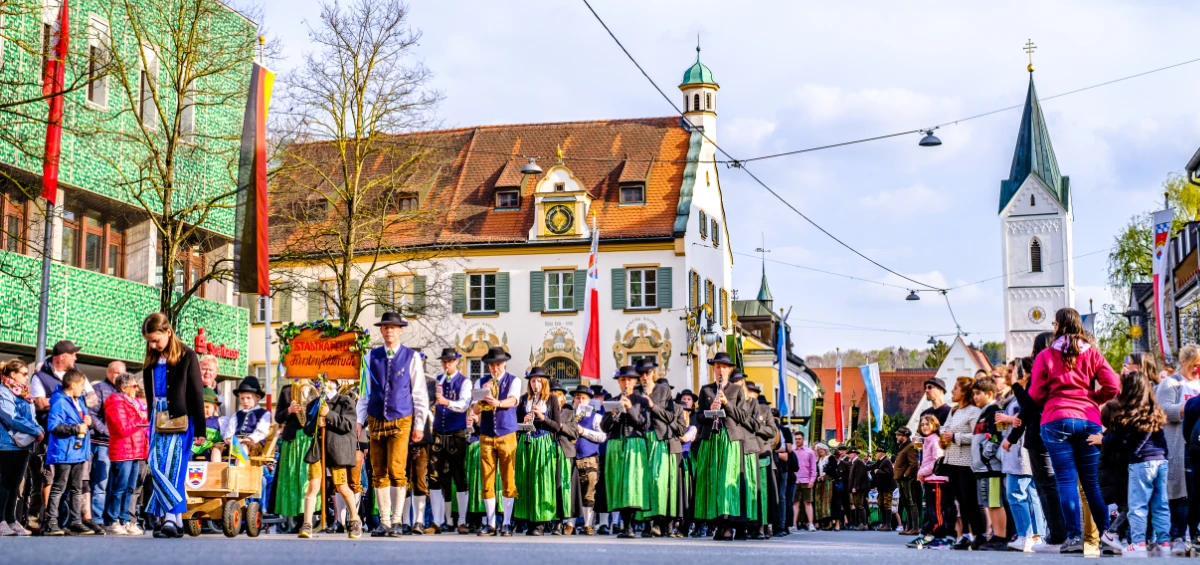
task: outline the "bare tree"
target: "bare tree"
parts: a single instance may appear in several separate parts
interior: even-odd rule
[[[233,262],[226,251],[233,225],[241,120],[256,43],[257,25],[217,0],[109,0],[101,8],[114,27],[106,54],[108,71],[104,79],[109,111],[75,127],[92,157],[102,165],[106,179],[140,208],[139,215],[152,221],[161,255],[162,277],[159,309],[174,321],[187,302],[209,281],[231,279]],[[213,252],[184,286],[172,265],[195,252]]]
[[[437,243],[440,213],[423,200],[444,158],[422,141],[425,134],[414,133],[430,128],[440,95],[427,87],[431,72],[411,56],[421,33],[408,25],[408,7],[398,0],[355,0],[346,4],[323,3],[319,23],[308,31],[314,50],[306,54],[300,67],[285,78],[288,108],[276,129],[276,166],[272,171],[272,260],[288,266],[275,272],[283,287],[302,288],[328,305],[321,314],[338,320],[344,327],[354,323],[368,307],[430,314],[434,310],[425,297],[445,294],[432,288],[441,277],[419,277],[406,288],[396,288],[385,275],[397,271],[432,270],[438,259],[451,254],[451,248]],[[332,281],[319,282],[320,277],[332,273]]]

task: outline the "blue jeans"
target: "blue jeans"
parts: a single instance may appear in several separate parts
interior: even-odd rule
[[[1006,476],[1006,493],[1013,520],[1016,535],[1026,537],[1047,535],[1047,528],[1033,477],[1029,475],[1010,475]]]
[[[1128,517],[1130,525],[1130,536],[1132,543],[1146,542],[1147,517],[1152,518],[1154,531],[1157,540],[1152,543],[1165,543],[1170,541],[1170,513],[1167,495],[1168,479],[1168,462],[1163,460],[1129,464],[1128,495]]]
[[[1057,483],[1061,506],[1069,537],[1082,537],[1081,510],[1077,482],[1082,488],[1094,521],[1101,532],[1106,531],[1109,524],[1107,507],[1100,490],[1098,475],[1099,449],[1087,443],[1088,436],[1102,433],[1101,426],[1088,420],[1067,418],[1041,424],[1041,435],[1051,460]]]
[[[112,462],[107,488],[108,494],[103,514],[105,525],[111,525],[118,522],[125,524],[131,522],[130,502],[139,478],[139,467],[140,461],[134,460]]]
[[[91,443],[91,470],[89,478],[91,491],[91,515],[94,520],[98,520],[102,517],[106,504],[106,487],[110,470],[110,464],[107,445]]]

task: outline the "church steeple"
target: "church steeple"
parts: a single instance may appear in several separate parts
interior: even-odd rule
[[[719,88],[710,69],[700,61],[700,47],[698,38],[696,49],[696,62],[686,70],[679,87],[683,95],[683,102],[682,109],[687,120],[691,125],[704,131],[706,137],[715,141],[716,131],[715,123],[716,117],[717,92]]]
[[[767,277],[765,271],[765,261],[762,267],[762,276],[757,300],[765,305],[768,311],[771,311],[773,306],[773,297],[769,287]]]
[[[1035,175],[1040,184],[1054,196],[1064,209],[1070,209],[1069,178],[1061,175],[1051,142],[1043,113],[1037,95],[1030,63],[1030,75],[1027,96],[1019,129],[1009,179],[1002,181],[999,210],[1003,211],[1009,202],[1030,175]]]

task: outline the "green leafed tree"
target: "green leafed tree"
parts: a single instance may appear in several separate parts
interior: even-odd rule
[[[950,351],[950,346],[941,340],[938,340],[936,344],[931,348],[925,360],[925,368],[937,369],[941,364]]]

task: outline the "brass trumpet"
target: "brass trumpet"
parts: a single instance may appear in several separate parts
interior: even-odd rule
[[[292,387],[292,405],[298,407],[296,415],[302,428],[307,424],[307,407],[318,396],[319,392],[311,383],[309,379],[298,379]]]

